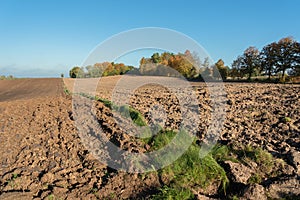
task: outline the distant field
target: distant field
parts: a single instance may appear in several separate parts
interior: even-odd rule
[[[27,79],[5,80],[1,80],[0,83],[0,102],[5,101],[19,100],[26,99],[31,99],[41,97],[51,97],[61,95],[63,91],[62,86],[63,84],[62,79],[54,78],[39,78],[35,79]]]

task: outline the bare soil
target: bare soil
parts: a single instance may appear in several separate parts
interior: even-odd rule
[[[156,174],[145,175],[119,172],[99,162],[83,145],[74,122],[72,107],[72,97],[64,94],[64,83],[69,90],[73,91],[74,79],[42,79],[19,79],[21,80],[0,81],[0,199],[47,199],[51,198],[72,199],[88,198],[93,199],[104,199],[139,198],[148,197],[160,187],[162,183]],[[299,184],[299,163],[295,163],[291,156],[300,152],[300,85],[260,84],[226,83],[226,118],[224,127],[220,134],[220,141],[226,145],[234,142],[263,148],[276,157],[285,160],[288,164],[285,175],[296,177],[295,181]],[[132,106],[141,112],[150,124],[153,105],[161,105],[166,109],[167,118],[163,125],[167,128],[177,129],[182,119],[180,112],[180,106],[176,98],[164,87],[153,84],[148,84],[135,90],[129,101]],[[95,105],[98,119],[103,119],[101,123],[105,126],[106,134],[118,142],[121,148],[133,151],[143,152],[148,147],[141,147],[128,136],[125,131],[117,127],[109,109],[98,101]],[[198,137],[202,139],[209,125],[211,106],[210,96],[205,83],[190,83],[196,94],[200,111],[199,117],[201,122],[198,126]],[[114,93],[127,93],[126,84],[123,84],[120,91],[114,91],[115,87],[122,78],[121,76],[102,78],[95,93],[102,98],[111,99]],[[264,186],[266,190],[275,180],[277,185],[278,179],[267,179]],[[287,191],[300,190],[299,188],[293,188]],[[132,78],[130,84],[135,84]]]
[[[55,97],[60,95],[63,91],[61,86],[62,84],[62,79],[43,78],[45,79],[27,79],[5,80],[1,80],[0,89],[0,102],[7,101],[17,100],[32,99],[42,97]]]

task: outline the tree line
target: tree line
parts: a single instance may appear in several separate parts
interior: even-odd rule
[[[2,75],[0,76],[0,80],[11,80],[15,79],[15,77],[11,75],[6,76]]]
[[[166,52],[160,54],[156,52],[149,58],[141,57],[140,64],[138,69],[131,66],[126,66],[125,64],[121,63],[108,62],[98,63],[84,67],[77,66],[72,68],[69,73],[71,78],[91,78],[103,76],[121,75],[126,73],[130,71],[134,71],[132,73],[143,75],[170,76],[182,76],[189,79],[198,79],[204,77],[213,77],[217,79],[226,79],[228,72],[229,67],[224,66],[224,62],[220,59],[217,63],[211,66],[208,58],[205,58],[202,63],[200,59],[196,53],[192,53],[187,49],[184,53],[177,53],[177,54]]]
[[[285,82],[285,78],[287,74],[291,76],[300,76],[300,43],[295,40],[291,37],[286,37],[281,39],[277,42],[274,42],[263,47],[260,52],[256,47],[251,46],[246,49],[242,55],[238,56],[236,60],[233,61],[232,66],[230,71],[230,75],[233,79],[237,77],[242,78],[246,76],[249,81],[253,76],[261,75],[262,76],[267,76],[267,79],[271,79],[272,76],[280,76],[281,81]]]
[[[218,60],[215,64],[211,65],[208,56],[202,63],[197,53],[191,53],[188,49],[184,53],[172,54],[174,53],[165,52],[160,54],[155,52],[150,58],[143,57],[140,61],[139,72],[143,75],[149,75],[172,76],[176,76],[181,75],[188,79],[198,80],[196,79],[205,80],[209,80],[216,79],[214,80],[226,79],[228,75],[229,67],[225,65],[222,59]]]
[[[198,74],[198,70],[196,66],[195,68],[195,64],[199,61],[197,55],[192,55],[188,49],[185,53],[181,53],[175,54],[167,52],[161,53],[162,54],[156,53],[155,53],[149,58],[142,57],[140,61],[139,70],[140,74],[145,75],[150,75],[171,76],[176,76],[180,74],[185,77],[190,78],[194,77]]]
[[[205,58],[203,63],[195,52],[191,53],[188,49],[183,53],[178,53],[176,54],[168,52],[158,53],[153,53],[151,57],[142,57],[138,69],[131,66],[127,66],[122,63],[107,62],[97,63],[92,66],[80,67],[73,67],[70,71],[70,78],[90,78],[103,76],[120,75],[127,73],[129,71],[143,75],[176,76],[183,76],[188,79],[197,80],[225,80],[229,78],[232,80],[238,78],[251,80],[251,78],[261,76],[270,79],[275,76],[279,77],[284,83],[286,75],[295,76],[300,76],[300,43],[295,40],[291,37],[285,37],[276,42],[274,42],[263,47],[260,52],[256,47],[250,46],[239,56],[235,59],[230,67],[226,66],[223,60],[219,59],[216,63],[212,64],[210,63],[209,58]]]
[[[123,63],[105,62],[101,63],[98,63],[84,67],[74,66],[69,72],[69,76],[72,78],[94,78],[104,76],[106,76],[121,75],[126,73],[129,71],[133,70],[135,68],[132,66],[128,66]]]

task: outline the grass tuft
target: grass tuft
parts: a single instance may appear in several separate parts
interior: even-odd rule
[[[93,100],[101,102],[107,107],[120,113],[123,117],[130,118],[131,118],[134,124],[138,126],[146,126],[147,124],[145,119],[141,113],[137,110],[131,107],[132,106],[125,105],[119,106],[114,104],[114,103],[107,99],[102,98],[88,94],[84,93],[79,93],[79,95],[87,98],[91,100]]]
[[[170,143],[173,138],[174,138],[177,133],[174,131],[170,130],[160,131],[157,135],[153,136],[155,137],[147,138],[143,139],[143,141],[149,145],[151,146],[150,151],[156,150],[160,149],[165,146],[169,143]]]
[[[245,146],[243,150],[237,151],[237,153],[241,159],[243,161],[247,160],[247,158],[253,161],[258,164],[262,172],[266,173],[267,174],[271,172],[274,165],[275,160],[272,155],[268,152],[260,148],[254,148],[248,145],[249,146]]]
[[[170,186],[164,186],[164,187],[160,189],[160,193],[157,194],[152,196],[152,199],[157,200],[165,199],[168,200],[185,200],[194,199],[195,197],[193,193],[188,189],[184,188],[178,188],[177,186],[173,186],[169,187]]]
[[[198,187],[203,189],[207,188],[210,184],[216,184],[225,192],[227,186],[229,182],[224,169],[218,164],[217,159],[221,160],[223,156],[228,154],[228,149],[223,146],[219,146],[215,148],[212,152],[203,158],[199,158],[200,147],[194,142],[182,156],[175,161],[170,165],[158,171],[159,176],[163,179],[168,181],[165,186],[159,193],[155,195],[155,199],[195,199],[191,188]],[[155,150],[159,149],[170,143],[177,133],[173,131],[162,131],[147,142],[151,146],[151,150]]]
[[[72,94],[70,90],[68,88],[64,87],[64,93],[68,96]]]
[[[252,175],[249,179],[248,182],[248,183],[253,184],[255,183],[260,184],[262,182],[262,178],[261,175],[257,174]]]
[[[134,124],[136,124],[138,126],[145,126],[147,125],[146,121],[141,113],[135,109],[127,105],[123,105],[119,107],[116,107],[115,110],[121,114],[123,116],[127,118],[131,118]]]

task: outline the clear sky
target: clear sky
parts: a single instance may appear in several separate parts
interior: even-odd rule
[[[40,77],[45,76],[56,77],[63,73],[67,74],[69,69],[76,65],[81,65],[90,52],[100,43],[111,36],[120,32],[135,28],[148,27],[159,27],[171,29],[184,33],[192,38],[202,45],[215,61],[221,58],[228,65],[249,46],[255,46],[260,49],[265,45],[286,36],[293,36],[296,40],[300,41],[300,19],[299,15],[300,1],[296,0],[251,0],[246,1],[240,0],[197,0],[193,1],[159,0],[113,0],[109,1],[91,0],[0,0],[0,74],[6,75],[11,74],[18,77]],[[132,64],[137,65],[138,60],[125,64]]]

